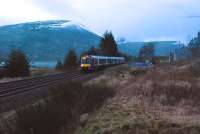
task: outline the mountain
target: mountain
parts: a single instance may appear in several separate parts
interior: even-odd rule
[[[174,52],[177,48],[180,48],[179,42],[175,41],[156,41],[152,42],[129,42],[119,43],[118,47],[121,52],[126,53],[130,55],[136,56],[138,55],[140,50],[145,44],[149,43],[153,43],[155,48],[155,55],[160,56],[164,56],[169,55],[170,52]]]
[[[101,37],[93,33],[86,29],[83,25],[66,20],[53,20],[51,21],[42,21],[26,23],[12,25],[2,26],[0,28],[0,56],[3,57],[8,54],[11,49],[17,48],[23,50],[28,56],[31,61],[55,61],[59,59],[63,59],[67,52],[70,48],[74,48],[79,55],[84,51],[88,50],[92,46],[98,46],[100,41]]]
[[[94,33],[90,31],[84,26],[75,22],[66,20],[53,20],[51,21],[42,21],[26,23],[16,24],[14,25],[0,26],[0,61],[9,53],[11,49],[17,48],[23,50],[28,56],[31,61],[56,61],[59,59],[63,59],[66,54],[70,48],[74,48],[78,55],[87,50],[93,46],[98,48],[101,37]],[[126,53],[130,55],[137,55],[140,49],[146,42],[125,42],[125,39],[120,39],[118,43],[118,47],[120,52]],[[156,55],[168,55],[172,51],[179,47],[178,42],[174,41],[158,41],[154,42],[156,51],[155,50]]]

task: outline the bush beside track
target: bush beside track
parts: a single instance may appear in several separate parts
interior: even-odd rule
[[[58,87],[51,89],[47,98],[45,98],[40,102],[36,104],[23,107],[16,110],[16,115],[15,119],[11,122],[6,122],[7,126],[9,126],[5,131],[10,134],[33,134],[31,133],[38,134],[57,134],[63,131],[66,133],[71,133],[80,123],[80,116],[85,113],[89,114],[100,107],[108,98],[114,96],[115,92],[112,88],[96,84],[94,85],[84,85],[80,82],[71,82],[59,85]]]

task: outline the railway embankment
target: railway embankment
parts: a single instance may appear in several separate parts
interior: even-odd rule
[[[26,134],[30,133],[44,134],[42,133],[55,134],[62,132],[68,133],[72,133],[75,128],[80,125],[83,125],[87,119],[86,116],[92,113],[104,104],[107,99],[115,95],[115,89],[97,84],[92,84],[88,85],[79,81],[70,81],[72,82],[63,83],[56,86],[50,89],[49,90],[48,96],[45,97],[31,104],[28,104],[6,113],[4,113],[4,116],[1,116],[1,133],[17,133],[15,134],[22,133],[20,134],[26,133]]]
[[[95,74],[86,74],[79,71],[81,70],[73,70],[75,71],[70,71],[63,73],[56,73],[48,75],[45,75],[37,77],[27,78],[9,82],[1,83],[0,86],[0,113],[9,111],[28,104],[31,104],[38,101],[38,100],[42,99],[47,96],[48,96],[49,89],[56,87],[61,84],[71,81],[76,81],[78,80],[83,82],[93,78],[97,75]]]
[[[115,92],[112,88],[98,84],[86,84],[84,83],[98,75],[100,73],[90,74],[81,73],[80,70],[71,72],[54,74],[31,78],[24,79],[15,81],[2,83],[0,86],[1,99],[0,100],[1,104],[1,108],[0,121],[1,123],[0,127],[1,133],[21,133],[25,132],[27,133],[32,132],[32,128],[34,131],[43,130],[41,132],[50,132],[52,123],[53,124],[66,129],[64,131],[69,131],[74,130],[74,127],[79,123],[76,119],[80,118],[80,124],[82,124],[86,120],[84,115],[87,115],[101,106],[108,97],[112,97],[115,93]],[[43,122],[39,128],[37,126],[38,123],[33,121],[38,120],[39,123],[41,119],[45,118],[47,122]],[[28,125],[30,126],[28,131],[26,132],[27,126],[22,123],[27,124],[31,122],[33,123]],[[68,120],[72,123],[71,125],[67,124]],[[44,129],[46,125],[48,128]],[[17,127],[22,126],[18,129]],[[54,132],[54,130],[51,131]]]

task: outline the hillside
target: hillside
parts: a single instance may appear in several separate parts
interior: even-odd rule
[[[70,21],[64,20],[56,20],[54,21],[49,21],[35,22],[19,24],[14,25],[2,26],[0,28],[0,46],[1,44],[0,50],[1,56],[4,57],[11,49],[16,48],[22,49],[28,56],[30,60],[35,61],[55,61],[64,57],[69,48],[75,48],[79,54],[83,51],[87,50],[92,46],[97,46],[101,37],[87,30],[83,25],[74,23]]]

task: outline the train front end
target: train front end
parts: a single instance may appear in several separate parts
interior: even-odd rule
[[[93,71],[92,58],[91,56],[85,55],[87,56],[82,56],[81,59],[81,67],[82,71],[87,72]]]

